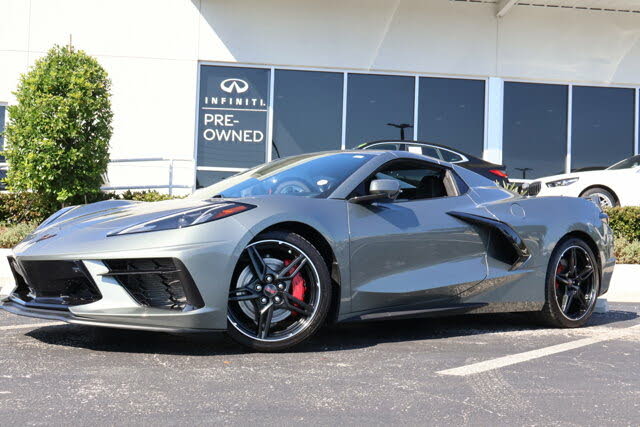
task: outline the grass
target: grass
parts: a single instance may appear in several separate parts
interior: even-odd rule
[[[11,248],[15,246],[37,227],[37,223],[21,223],[13,225],[4,224],[0,223],[0,248]]]

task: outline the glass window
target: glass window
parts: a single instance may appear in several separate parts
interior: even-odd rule
[[[407,145],[407,150],[410,152],[425,155],[437,159],[441,159],[441,158],[438,152],[435,148],[431,146],[413,144],[411,145]]]
[[[443,148],[437,148],[440,153],[443,160],[447,162],[454,163],[459,162],[464,160],[462,156],[449,150],[441,149]]]
[[[274,88],[274,124],[272,154],[272,159],[305,153],[330,150],[337,150],[341,149],[342,121],[343,73],[276,70]]]
[[[342,153],[305,154],[282,159],[256,167],[234,177],[194,193],[193,198],[207,198],[219,195],[230,198],[284,194],[288,195],[323,198],[327,196],[358,169],[376,155],[374,154]]]
[[[401,145],[403,144],[389,143],[382,143],[378,144],[375,144],[371,146],[366,147],[365,149],[380,150],[388,150],[397,151],[401,150]]]
[[[634,154],[634,139],[635,90],[620,88],[573,86],[572,125],[571,164],[572,170],[585,168],[602,167],[607,167]]]
[[[216,183],[239,173],[235,172],[213,171],[208,171],[198,170],[196,174],[196,187],[197,189],[210,186]]]
[[[607,168],[609,170],[616,170],[634,168],[640,166],[640,155],[637,155],[626,159]]]
[[[406,162],[393,162],[390,166],[386,167],[379,172],[375,174],[375,179],[393,179],[399,181],[401,191],[398,200],[415,200],[440,197],[446,197],[448,194],[444,183],[445,173],[442,169],[418,162],[412,161]]]
[[[412,139],[413,133],[413,120],[415,79],[411,77],[356,74],[349,74],[348,81],[346,147],[354,147],[364,142],[385,139],[401,139],[401,132],[404,131],[406,139]]]
[[[419,89],[418,128],[418,140],[442,144],[481,157],[483,152],[484,142],[485,92],[485,82],[481,80],[434,78],[421,77]]]
[[[503,161],[510,177],[518,179],[525,178],[529,179],[564,173],[567,150],[567,110],[568,88],[563,85],[556,85],[510,82],[504,83],[503,149]]]
[[[265,162],[265,140],[267,133],[267,115],[269,87],[269,69],[208,66],[202,65],[200,72],[200,90],[198,104],[197,166],[228,167],[249,167]]]

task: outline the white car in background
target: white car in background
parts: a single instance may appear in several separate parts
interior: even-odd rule
[[[526,193],[531,196],[562,196],[583,197],[587,198],[596,195],[603,207],[624,206],[640,206],[640,154],[621,161],[603,170],[579,172],[557,175],[541,178],[529,183]]]

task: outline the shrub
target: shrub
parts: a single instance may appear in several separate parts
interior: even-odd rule
[[[617,237],[623,237],[629,240],[640,240],[640,207],[617,207],[615,208],[611,208],[606,211],[610,219],[610,224]]]
[[[174,199],[179,197],[169,195],[160,193],[156,191],[148,191],[132,192],[128,190],[119,196],[119,198],[126,200],[142,201],[147,202],[153,202]]]
[[[49,200],[49,201],[31,192],[21,192],[19,193],[0,193],[0,222],[4,222],[10,224],[16,224],[26,222],[41,222],[59,208],[58,204]]]
[[[615,254],[617,263],[636,264],[640,264],[640,240],[629,240],[623,237],[617,237],[615,240]]]
[[[106,72],[96,60],[82,51],[76,51],[71,47],[55,46],[25,74],[21,76],[16,93],[17,105],[8,107],[9,121],[5,132],[7,144],[4,154],[9,165],[6,183],[10,190],[20,192],[29,191],[46,200],[45,204],[55,202],[66,204],[75,198],[99,193],[109,159],[108,146],[112,131],[112,114],[110,100],[110,81]]]
[[[4,225],[0,224],[0,248],[11,248],[15,246],[36,228],[37,224],[33,223],[20,223],[22,224],[10,225]]]

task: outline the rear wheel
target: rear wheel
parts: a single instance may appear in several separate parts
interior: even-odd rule
[[[546,302],[542,312],[543,319],[552,326],[569,328],[582,326],[589,319],[595,307],[600,285],[600,276],[595,256],[592,250],[581,238],[571,238],[561,243],[552,254],[547,273],[546,282]]]
[[[301,343],[316,332],[326,317],[331,299],[330,275],[326,263],[316,248],[300,235],[291,232],[275,231],[261,235],[245,249],[238,262],[230,288],[228,308],[228,333],[235,340],[243,345],[259,351],[279,351]]]
[[[592,188],[584,192],[581,197],[585,198],[589,198],[594,195],[598,197],[601,206],[606,208],[610,207],[614,207],[618,205],[615,196],[609,191],[603,188],[595,187],[597,188]]]

